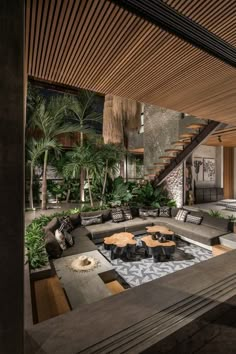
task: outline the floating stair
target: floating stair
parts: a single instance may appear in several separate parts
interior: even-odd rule
[[[166,155],[158,157],[161,159],[169,159],[169,160],[174,158],[174,156],[166,156],[168,155],[164,156]]]
[[[182,149],[172,148],[165,149],[165,153],[169,153],[173,154],[173,159],[169,159],[169,163],[165,165],[165,167],[160,173],[157,177],[155,181],[155,185],[159,185],[172,171],[174,169],[180,165],[193,151],[193,150],[207,138],[221,123],[214,121],[209,121],[208,124],[204,124],[200,123],[187,125],[187,128],[192,129],[197,129],[200,131],[197,133],[185,133],[180,135],[180,139],[172,143],[173,146],[177,146],[182,147]],[[163,158],[165,157],[160,157]]]
[[[155,163],[155,165],[160,166],[165,166],[170,164],[167,162],[157,162],[159,163]]]

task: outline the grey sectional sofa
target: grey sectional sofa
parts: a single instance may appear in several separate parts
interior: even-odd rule
[[[136,217],[132,220],[116,223],[111,220],[108,211],[104,212],[105,222],[101,224],[87,226],[85,227],[81,225],[80,215],[73,215],[71,218],[75,229],[71,232],[75,241],[74,246],[67,249],[59,254],[55,257],[66,256],[91,251],[97,249],[96,244],[102,243],[104,238],[115,233],[124,232],[131,232],[145,231],[146,226],[158,225],[163,225],[168,227],[178,235],[185,239],[186,239],[193,243],[199,244],[209,249],[214,245],[219,244],[219,237],[231,232],[229,229],[229,221],[225,219],[220,219],[211,216],[207,213],[201,212],[195,212],[191,211],[190,214],[203,217],[202,225],[197,225],[185,222],[174,220],[179,209],[175,208],[172,211],[172,217],[148,217],[144,219]],[[51,238],[52,238],[55,231],[59,226],[60,224],[58,219],[55,218],[46,226],[45,231],[46,235],[50,234]],[[100,212],[93,212],[85,215],[95,215]],[[45,244],[47,251],[50,250],[50,245]]]

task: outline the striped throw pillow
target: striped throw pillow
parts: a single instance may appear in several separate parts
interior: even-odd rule
[[[203,219],[203,217],[194,216],[190,214],[188,214],[186,220],[186,222],[198,225],[200,225]]]
[[[185,210],[181,209],[180,209],[175,217],[175,221],[176,220],[180,221],[185,222],[187,216],[189,212]]]
[[[118,208],[114,209],[112,209],[111,214],[113,222],[121,222],[125,220],[122,209]]]

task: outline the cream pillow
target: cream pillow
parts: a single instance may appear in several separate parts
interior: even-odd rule
[[[64,236],[62,232],[57,229],[55,232],[55,237],[59,244],[62,250],[65,250],[66,248],[65,236]]]

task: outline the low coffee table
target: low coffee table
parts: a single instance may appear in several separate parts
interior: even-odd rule
[[[165,256],[166,259],[170,259],[171,255],[175,252],[176,244],[174,241],[171,241],[161,242],[157,240],[153,240],[151,235],[147,235],[140,239],[145,246],[148,254],[153,256],[154,262],[157,262],[161,260],[161,256]]]
[[[115,255],[124,255],[124,254],[129,258],[134,252],[135,254],[136,241],[133,234],[126,232],[122,232],[120,233],[116,233],[109,237],[105,237],[104,240],[104,248],[108,250],[111,250],[111,259],[115,259]]]
[[[164,226],[158,225],[154,225],[156,226],[150,226],[146,227],[147,232],[153,234],[159,233],[164,235],[167,236],[171,236],[171,240],[173,241],[173,238],[175,233],[166,227]]]

